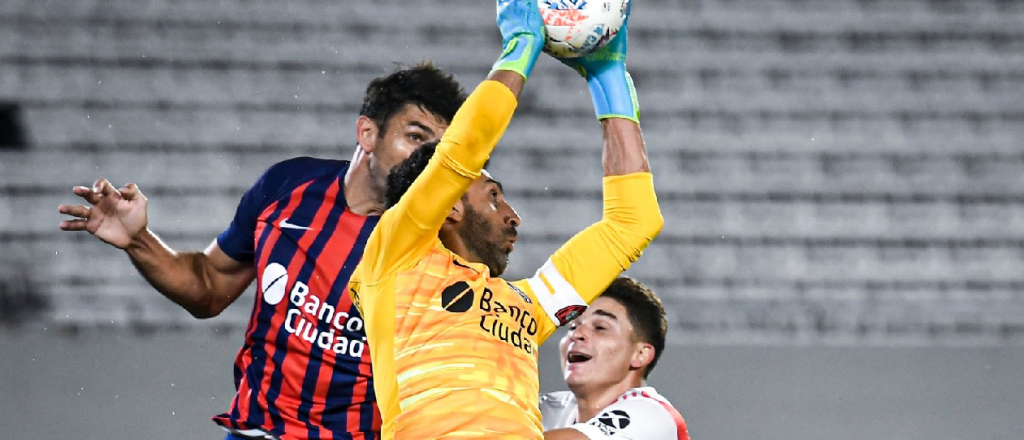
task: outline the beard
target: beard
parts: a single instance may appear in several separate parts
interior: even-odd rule
[[[481,262],[488,266],[492,276],[500,276],[507,268],[509,261],[509,253],[502,248],[508,238],[516,232],[513,227],[500,228],[488,222],[486,218],[473,209],[469,204],[464,204],[464,216],[458,230],[458,234],[469,251],[483,260]]]

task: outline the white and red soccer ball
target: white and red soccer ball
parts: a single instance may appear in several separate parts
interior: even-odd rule
[[[546,28],[547,36],[544,48],[545,51],[556,56],[568,58],[579,57],[599,48],[612,39],[624,25],[630,0],[537,0]]]

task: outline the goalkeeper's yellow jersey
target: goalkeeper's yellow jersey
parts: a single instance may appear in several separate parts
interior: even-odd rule
[[[662,221],[649,172],[604,178],[605,201],[604,218],[580,233],[563,246],[529,279],[510,282],[491,276],[486,265],[468,261],[444,248],[437,234],[449,210],[474,181],[509,122],[516,105],[515,96],[501,83],[486,80],[473,92],[453,120],[430,163],[397,205],[385,212],[369,238],[361,262],[351,278],[349,291],[364,317],[373,368],[376,395],[383,420],[383,439],[543,439],[539,410],[538,346],[557,329],[580,313],[607,285],[633,262],[661,228]]]

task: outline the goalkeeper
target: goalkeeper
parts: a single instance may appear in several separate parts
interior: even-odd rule
[[[663,225],[639,125],[635,92],[625,68],[626,26],[606,48],[585,58],[560,60],[586,77],[603,133],[604,217],[568,241],[529,279],[507,282],[499,277],[506,269],[521,220],[504,197],[502,185],[482,168],[510,121],[519,95],[544,44],[544,30],[536,0],[497,0],[497,18],[505,49],[491,72],[460,109],[439,144],[427,144],[390,172],[386,200],[388,208],[368,240],[363,259],[352,276],[349,291],[364,317],[375,377],[375,388],[383,420],[383,439],[539,439],[543,437],[538,404],[537,347],[559,327],[571,321],[641,254]]]

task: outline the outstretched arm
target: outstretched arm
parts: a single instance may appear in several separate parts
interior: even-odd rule
[[[514,98],[518,99],[519,96],[525,84],[525,78],[513,71],[505,70],[495,70],[488,75],[487,80],[499,82],[510,90]]]
[[[638,125],[628,119],[613,118],[602,121],[605,135],[604,150],[604,198],[602,219],[577,234],[555,252],[527,283],[554,324],[564,325],[575,316],[570,313],[577,307],[590,303],[617,277],[641,256],[642,252],[659,233],[664,222],[656,196],[643,142]],[[545,328],[540,334],[545,338],[550,334]]]
[[[606,118],[601,121],[604,142],[603,159],[604,176],[618,176],[641,172],[650,173],[648,158],[642,133],[637,122],[623,118]]]
[[[375,279],[413,263],[432,243],[449,211],[482,171],[483,167],[508,125],[517,104],[517,100],[543,45],[543,23],[535,0],[497,0],[498,25],[503,37],[503,52],[487,77],[470,95],[456,114],[425,169],[416,179],[394,207],[385,212],[367,244],[362,267],[370,272],[369,277]]]
[[[639,126],[639,110],[634,86],[625,66],[628,28],[627,22],[607,46],[583,57],[558,59],[581,74],[587,81],[597,117],[601,122],[603,136],[604,206],[602,219],[576,235],[558,250],[528,283],[554,324],[563,325],[574,317],[573,311],[578,311],[583,304],[592,302],[610,283],[640,257],[643,251],[660,231],[664,223],[656,197],[642,133]],[[540,332],[545,337],[550,333]]]
[[[215,241],[203,252],[178,252],[170,248],[154,233],[148,229],[147,205],[148,201],[135,184],[128,184],[117,190],[107,179],[98,179],[91,189],[80,185],[72,190],[89,205],[60,205],[59,212],[75,217],[61,222],[60,229],[67,231],[87,231],[105,242],[125,251],[142,276],[160,292],[198,318],[206,318],[218,315],[240,295],[256,276],[251,264],[235,260],[225,254]]]

